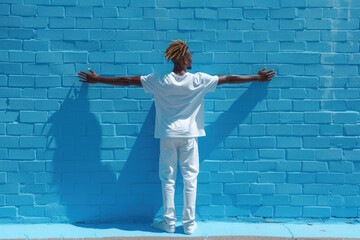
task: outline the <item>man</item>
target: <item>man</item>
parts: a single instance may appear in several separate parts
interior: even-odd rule
[[[197,227],[195,219],[195,208],[197,184],[197,177],[199,170],[198,137],[205,136],[204,125],[204,97],[207,92],[215,91],[216,85],[242,83],[254,81],[270,81],[276,73],[273,69],[265,72],[265,68],[260,70],[257,75],[246,76],[234,75],[217,75],[213,76],[199,72],[194,74],[187,72],[187,69],[191,69],[192,57],[186,42],[179,40],[176,41],[172,40],[165,52],[165,56],[169,62],[170,58],[174,64],[173,71],[167,74],[158,74],[154,73],[144,76],[129,76],[110,78],[98,76],[95,72],[89,69],[90,73],[80,71],[78,74],[81,82],[94,83],[102,83],[114,85],[127,86],[132,85],[143,87],[145,92],[153,93],[156,111],[155,138],[160,138],[159,176],[162,184],[162,189],[164,213],[164,220],[160,222],[154,222],[152,227],[168,232],[175,232],[176,215],[174,201],[175,185],[178,162],[183,177],[184,189],[183,188],[184,200],[183,216],[182,221],[184,233],[188,234],[192,234]]]

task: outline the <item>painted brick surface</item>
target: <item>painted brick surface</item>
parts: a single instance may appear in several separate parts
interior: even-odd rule
[[[222,0],[178,0],[174,1],[158,0],[75,0],[17,1],[7,0],[0,3],[0,223],[79,222],[106,222],[151,219],[162,214],[162,200],[158,169],[159,141],[153,137],[155,109],[152,95],[136,87],[83,84],[77,80],[76,72],[91,68],[102,76],[145,75],[155,71],[171,71],[173,66],[162,57],[170,41],[176,39],[186,40],[193,55],[193,73],[200,71],[215,75],[229,74],[252,75],[264,67],[276,69],[277,75],[271,82],[219,86],[215,92],[207,94],[205,98],[205,120],[207,136],[200,139],[200,172],[198,180],[197,217],[201,219],[226,219],[235,218],[257,220],[264,218],[360,218],[360,150],[360,137],[359,19],[360,5],[358,1],[334,0]],[[182,179],[179,171],[175,199],[179,220],[182,213]]]

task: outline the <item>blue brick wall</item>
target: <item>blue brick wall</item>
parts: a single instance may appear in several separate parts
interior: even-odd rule
[[[162,56],[170,41],[176,39],[186,40],[193,55],[193,73],[199,71],[214,75],[229,74],[250,75],[265,67],[275,69],[278,74],[271,82],[222,85],[214,92],[206,95],[205,108],[206,138],[200,138],[200,171],[198,184],[197,215],[199,219],[219,219],[226,220],[235,218],[257,220],[264,218],[340,218],[360,216],[360,127],[359,28],[360,6],[359,1],[337,0],[196,0],[41,0],[1,0],[0,8],[0,223],[75,222],[104,222],[147,219],[162,215],[162,203],[158,167],[159,141],[153,137],[155,112],[152,95],[136,87],[121,87],[102,84],[88,85],[78,81],[75,73],[90,67],[102,76],[143,75],[156,71],[172,71],[172,66]],[[180,172],[175,198],[179,219],[182,212],[182,182]]]

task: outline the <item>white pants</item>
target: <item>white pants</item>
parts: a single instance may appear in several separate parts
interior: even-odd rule
[[[183,178],[184,187],[183,191],[184,199],[183,216],[182,221],[183,225],[190,225],[194,223],[195,219],[195,209],[197,185],[197,177],[199,170],[198,139],[196,138],[162,138],[160,142],[159,174],[162,185],[162,190],[164,214],[164,219],[169,225],[174,225],[176,221],[176,217],[174,200],[175,188],[175,183],[177,174],[178,161]]]

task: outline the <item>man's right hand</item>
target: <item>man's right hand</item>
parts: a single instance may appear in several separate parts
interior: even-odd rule
[[[88,70],[92,73],[91,74],[81,71],[76,74],[78,74],[78,78],[83,79],[86,81],[79,80],[79,81],[89,83],[95,84],[93,83],[99,83],[100,81],[100,77],[93,71],[89,68]]]
[[[263,71],[267,68],[265,67],[258,72],[259,80],[258,80],[259,82],[270,81],[272,80],[272,77],[274,77],[276,73],[277,72],[273,72],[274,70],[275,69],[268,70],[270,71],[265,71],[265,72]]]

